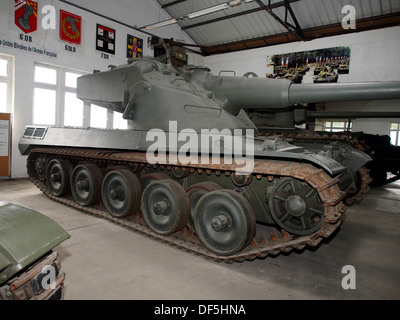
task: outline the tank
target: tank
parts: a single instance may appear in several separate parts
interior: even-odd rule
[[[352,132],[347,134],[350,140],[354,140],[358,148],[368,154],[373,160],[366,165],[369,170],[373,185],[385,185],[396,181],[400,179],[400,146],[392,145],[391,137],[387,135],[369,134],[362,132]]]
[[[129,61],[124,65],[78,78],[77,95],[81,100],[121,113],[129,122],[129,130],[102,130],[98,129],[38,126],[27,126],[19,143],[20,153],[28,155],[27,168],[31,180],[50,198],[88,213],[105,218],[181,249],[218,261],[231,262],[255,259],[316,245],[331,235],[340,225],[345,208],[344,202],[354,181],[353,171],[327,154],[316,153],[290,143],[281,137],[259,137],[257,128],[244,110],[255,109],[284,111],[296,104],[309,102],[400,98],[400,86],[398,82],[343,84],[323,84],[303,85],[284,79],[214,76],[206,66],[173,67],[149,56]],[[360,151],[352,170],[356,170],[369,161],[370,157]]]
[[[338,69],[338,73],[341,74],[348,74],[349,72],[349,64],[347,63],[341,63]]]
[[[355,184],[346,190],[350,194],[346,199],[346,204],[352,204],[361,200],[364,194],[369,191],[369,185],[381,185],[393,182],[400,178],[399,153],[400,147],[392,145],[390,137],[386,135],[382,136],[349,131],[341,132],[330,132],[316,131],[295,127],[295,124],[299,125],[304,124],[312,126],[315,124],[315,119],[347,119],[370,118],[400,118],[400,112],[367,112],[345,111],[334,112],[328,111],[311,111],[303,107],[287,111],[287,119],[291,116],[293,120],[292,124],[287,121],[285,127],[279,127],[269,113],[264,114],[258,110],[248,114],[256,124],[259,131],[259,136],[282,136],[293,144],[300,146],[317,153],[323,153],[329,150],[329,155],[335,160],[346,166],[349,170],[353,172]],[[362,167],[357,166],[353,167],[356,163],[361,164],[358,149],[370,156],[371,160]],[[357,191],[351,191],[350,188]]]
[[[11,203],[0,202],[0,224],[1,228],[0,237],[0,300],[61,300],[63,296],[65,274],[61,270],[61,265],[55,248],[70,237],[67,232],[51,219],[36,211]]]

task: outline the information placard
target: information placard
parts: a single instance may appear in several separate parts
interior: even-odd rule
[[[7,113],[0,113],[0,178],[11,177],[11,114]]]

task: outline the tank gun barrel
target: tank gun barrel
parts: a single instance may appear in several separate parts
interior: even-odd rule
[[[400,112],[364,112],[340,111],[336,112],[326,111],[307,111],[307,118],[311,118],[338,119],[347,119],[368,118],[400,118]]]
[[[202,83],[206,89],[212,91],[216,97],[225,97],[227,101],[225,105],[228,110],[233,110],[253,108],[260,109],[273,109],[289,107],[301,103],[336,102],[343,101],[381,100],[394,99],[400,99],[400,82],[393,81],[389,82],[332,83],[320,84],[295,84],[289,80],[283,79],[224,77],[212,76]]]
[[[400,82],[391,81],[393,82],[370,82],[348,83],[338,83],[332,84],[328,83],[324,84],[291,84],[289,92],[289,99],[292,105],[302,103],[334,102],[341,101],[379,100],[398,99],[400,98]]]

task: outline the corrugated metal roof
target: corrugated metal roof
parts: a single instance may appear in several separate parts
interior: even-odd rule
[[[347,15],[347,11],[342,13],[343,6],[350,5],[354,7],[356,15],[357,31],[368,30],[396,25],[400,25],[400,0],[253,0],[249,2],[242,0],[240,5],[235,6],[195,18],[189,19],[186,15],[203,9],[230,2],[226,0],[157,0],[160,6],[164,10],[172,17],[177,19],[180,26],[202,50],[206,54],[234,51],[243,49],[301,40],[309,40],[318,37],[338,34],[351,31],[342,28],[342,20]]]

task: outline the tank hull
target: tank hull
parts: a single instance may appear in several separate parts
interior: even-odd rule
[[[308,245],[315,246],[324,238],[329,236],[340,226],[340,219],[345,210],[342,200],[345,195],[338,186],[338,179],[332,178],[324,171],[309,164],[278,160],[272,161],[256,160],[253,174],[247,182],[236,182],[235,174],[231,166],[223,163],[214,166],[206,165],[185,165],[180,163],[172,165],[168,163],[149,165],[143,152],[126,152],[111,150],[38,146],[30,146],[28,154],[28,172],[31,179],[47,196],[57,201],[87,213],[110,220],[131,229],[196,254],[219,261],[223,261],[229,263],[255,259],[303,248]],[[104,177],[111,171],[127,169],[135,174],[139,180],[150,175],[162,173],[167,175],[170,179],[176,181],[186,190],[195,185],[212,181],[219,184],[223,190],[233,190],[248,201],[258,222],[249,243],[241,250],[230,255],[216,253],[203,245],[193,227],[187,225],[183,229],[168,236],[157,234],[144,223],[141,209],[122,219],[109,214],[101,204],[104,200],[89,206],[81,206],[69,197],[65,196],[56,196],[49,188],[49,183],[46,177],[44,167],[56,159],[67,159],[74,169],[83,163],[97,165]],[[293,234],[276,225],[276,221],[269,205],[265,198],[266,193],[271,193],[271,189],[284,178],[296,179],[306,186],[307,190],[313,186],[318,194],[313,203],[321,208],[322,220],[317,230],[307,234]]]
[[[238,203],[227,225],[223,223],[222,215],[213,216],[208,222],[217,229],[215,242],[204,248],[204,240],[199,240],[198,229],[194,224],[199,214],[197,205],[191,205],[188,221],[182,222],[184,236],[171,237],[171,244],[185,248],[197,242],[196,249],[189,250],[220,261],[230,262],[251,259],[316,244],[323,238],[329,236],[340,224],[340,218],[345,209],[341,201],[347,196],[340,184],[346,183],[346,168],[331,158],[310,152],[276,137],[255,139],[252,143],[251,166],[245,171],[241,163],[235,163],[236,156],[242,160],[248,141],[242,135],[238,136],[229,150],[233,159],[226,159],[227,144],[220,145],[226,136],[220,132],[215,132],[209,136],[211,142],[205,152],[199,148],[188,154],[181,151],[188,141],[199,147],[203,140],[195,132],[191,132],[190,139],[182,141],[176,140],[177,131],[164,133],[168,148],[163,151],[159,150],[149,156],[148,152],[154,141],[147,136],[149,132],[142,130],[111,130],[28,126],[19,143],[20,152],[28,156],[28,173],[32,181],[49,197],[85,212],[116,220],[150,236],[164,239],[163,231],[155,230],[139,221],[144,210],[143,205],[148,199],[145,195],[148,189],[144,181],[150,177],[154,185],[153,177],[162,174],[169,183],[176,182],[183,191],[178,202],[190,201],[193,191],[198,202],[210,194],[216,194],[216,198],[227,208],[223,210],[231,210],[232,203]],[[219,244],[225,237],[218,229],[221,222],[224,229],[233,230],[231,237],[241,239],[237,233],[243,232],[247,241],[237,249],[231,250],[229,244],[220,249]],[[119,217],[120,208],[112,207],[119,195],[123,194],[121,202],[125,206],[128,192],[138,202]],[[108,181],[110,186],[128,177],[133,174],[140,185],[135,187],[132,179],[116,188],[107,191]],[[88,193],[84,185],[92,184],[90,201],[85,198]],[[162,200],[151,204],[151,208],[163,208]],[[285,206],[291,206],[291,216],[287,222]],[[234,222],[242,213],[249,221]],[[71,191],[74,201],[67,196]],[[237,149],[233,146],[239,143],[241,147]],[[250,243],[256,243],[255,248],[251,248]],[[137,217],[132,223],[132,215]],[[163,133],[161,129],[155,133]]]
[[[115,112],[120,112],[129,124],[129,130],[108,130],[27,126],[19,144],[20,152],[28,157],[28,173],[33,182],[51,198],[88,213],[105,217],[156,238],[201,255],[225,262],[242,261],[316,244],[329,235],[338,227],[345,208],[342,202],[354,184],[353,163],[343,164],[336,160],[335,149],[311,151],[277,136],[257,137],[258,129],[243,110],[260,109],[270,112],[286,111],[297,103],[374,99],[400,99],[400,85],[395,83],[351,84],[335,86],[320,84],[312,86],[294,84],[289,80],[213,76],[205,66],[176,68],[149,57],[140,59],[130,60],[128,64],[77,78],[77,97],[89,104],[96,104]],[[268,227],[268,234],[261,229]]]

